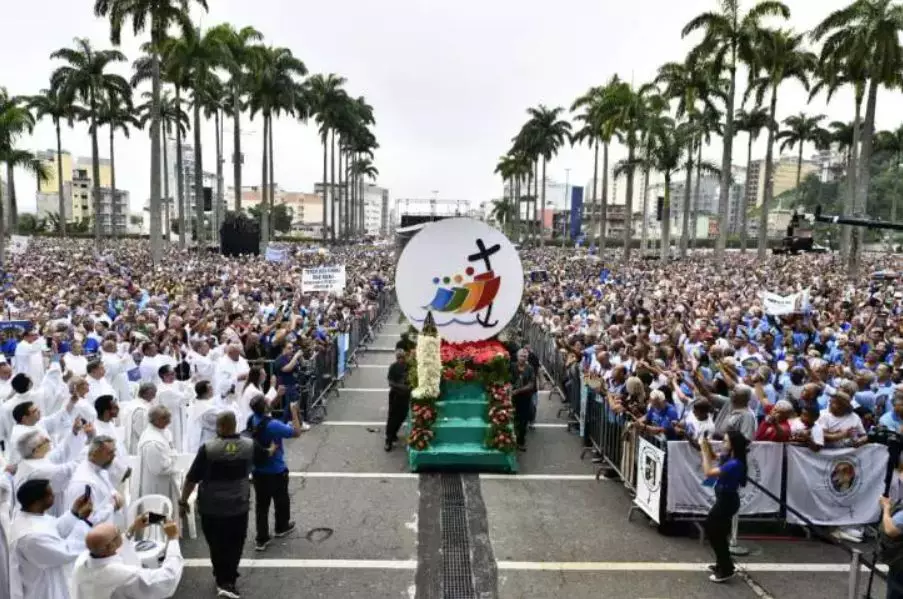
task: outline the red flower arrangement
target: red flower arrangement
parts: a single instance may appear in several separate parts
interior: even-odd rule
[[[416,450],[421,451],[425,450],[430,444],[434,436],[433,430],[429,428],[418,428],[415,426],[410,432],[408,438],[408,445]]]
[[[511,395],[512,388],[509,383],[490,385],[487,389],[489,397],[489,408],[488,413],[489,427],[484,444],[491,449],[496,449],[508,453],[514,451],[516,444],[516,440],[512,430],[514,411]]]
[[[498,357],[509,358],[509,354],[504,345],[495,340],[459,343],[451,343],[443,340],[441,347],[441,357],[443,364],[456,361],[468,362],[478,365],[486,364]]]
[[[412,426],[413,429],[424,428],[431,428],[436,418],[437,414],[435,408],[431,405],[422,403],[411,405],[411,411],[413,423]]]

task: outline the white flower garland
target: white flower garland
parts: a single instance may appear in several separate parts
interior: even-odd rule
[[[438,398],[440,394],[440,386],[442,369],[440,341],[439,337],[427,336],[420,334],[418,338],[416,351],[418,386],[412,393],[412,397],[416,399],[433,398]]]

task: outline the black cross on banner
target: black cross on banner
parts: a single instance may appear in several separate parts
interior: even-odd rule
[[[476,245],[480,251],[467,257],[468,261],[471,262],[483,260],[487,271],[491,270],[491,266],[489,258],[500,250],[500,244],[496,244],[487,249],[482,239],[476,239]]]

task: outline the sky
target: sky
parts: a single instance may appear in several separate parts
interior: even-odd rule
[[[661,63],[683,59],[695,39],[681,39],[681,29],[694,15],[717,8],[717,0],[557,0],[461,0],[452,3],[433,0],[338,0],[331,2],[288,0],[209,0],[210,12],[193,10],[194,21],[205,28],[224,22],[257,28],[271,45],[288,47],[314,73],[336,73],[348,78],[347,91],[355,97],[363,95],[375,109],[379,184],[389,189],[391,198],[438,198],[469,201],[474,205],[501,196],[501,182],[492,171],[526,118],[526,108],[540,104],[569,107],[588,87],[605,83],[615,74],[638,85],[652,79]],[[56,62],[48,57],[55,49],[71,45],[74,37],[87,37],[96,48],[110,47],[108,22],[93,16],[93,0],[50,0],[37,9],[26,1],[5,2],[0,51],[0,84],[12,94],[32,94],[47,86]],[[281,118],[274,127],[275,177],[281,189],[311,192],[322,171],[322,150],[314,125]],[[129,139],[116,139],[117,186],[130,191],[133,210],[139,210],[149,194],[150,145],[146,132],[135,131]],[[798,83],[789,83],[779,90],[778,119],[801,112],[827,115],[826,122],[852,119],[852,94],[839,92],[828,107],[820,97],[807,105],[807,94]],[[585,147],[565,148],[548,165],[548,178],[563,181],[568,168],[570,184],[584,184],[592,178],[592,153]],[[849,0],[788,0],[792,15],[789,26],[804,32]],[[242,145],[246,154],[243,185],[260,183],[262,125],[244,117]],[[877,127],[896,128],[903,106],[901,93],[882,90],[878,100]],[[63,132],[63,147],[78,156],[90,156],[90,138],[84,124]],[[22,147],[36,150],[56,148],[54,129],[49,121],[40,123],[32,136],[19,140]],[[16,172],[20,211],[34,211],[35,181],[25,173]],[[213,123],[202,124],[204,170],[215,171]],[[118,69],[125,76],[147,34],[135,39],[128,30],[120,48],[130,60]],[[745,164],[746,138],[737,138],[734,164]],[[706,157],[720,163],[721,145],[717,141],[703,152]],[[754,147],[754,158],[765,155],[764,135]],[[226,155],[231,153],[231,121],[226,121]],[[107,134],[102,132],[100,157],[108,157]],[[627,155],[623,148],[613,147],[611,162]],[[226,164],[226,186],[231,180],[231,164]]]

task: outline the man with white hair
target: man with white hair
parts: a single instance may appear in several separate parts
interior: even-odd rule
[[[143,382],[139,385],[137,398],[123,406],[119,418],[121,424],[124,430],[124,440],[125,448],[129,455],[137,455],[138,443],[147,425],[147,416],[150,409],[160,403],[157,399],[157,386],[150,382]]]
[[[229,402],[236,402],[238,398],[237,393],[241,383],[246,380],[250,370],[247,360],[241,356],[241,346],[233,342],[226,346],[225,353],[217,362],[214,380],[214,392],[220,394]]]
[[[172,417],[170,411],[164,405],[155,405],[148,411],[148,425],[143,432],[138,444],[139,470],[137,482],[139,497],[154,494],[170,497],[174,506],[178,504],[180,493],[177,478],[176,461],[178,455],[167,432]]]
[[[87,379],[89,386],[89,390],[87,398],[89,402],[94,402],[98,398],[105,395],[111,395],[115,398],[117,394],[115,390],[106,377],[106,372],[104,364],[101,360],[92,360],[87,367]]]
[[[228,407],[221,401],[216,400],[211,383],[207,381],[200,381],[195,384],[195,399],[188,411],[188,424],[186,438],[186,453],[195,454],[203,444],[216,437],[216,424],[219,414],[225,411],[230,411]],[[238,413],[238,408],[234,407],[231,411]]]
[[[116,489],[116,484],[111,478],[109,470],[116,457],[116,441],[111,437],[103,435],[96,435],[89,444],[87,460],[81,462],[73,473],[66,491],[64,504],[70,505],[80,497],[85,495],[86,487],[90,487],[90,497],[94,507],[87,519],[94,525],[106,522],[112,522],[118,525],[124,525],[125,502],[122,496]]]
[[[63,497],[72,475],[82,460],[71,444],[54,445],[49,436],[40,430],[32,430],[22,435],[18,440],[17,446],[21,459],[18,463],[14,479],[14,488],[18,489],[24,482],[35,479],[45,479],[49,481],[54,494],[57,500],[48,512],[54,516],[61,516],[65,507]],[[85,424],[84,430],[89,440],[94,438],[93,425]]]
[[[177,381],[175,372],[170,364],[164,364],[159,370],[159,382],[157,396],[157,402],[167,408],[172,416],[169,431],[174,446],[177,451],[182,452],[185,444],[185,433],[188,409],[191,397],[190,393],[183,382]]]

